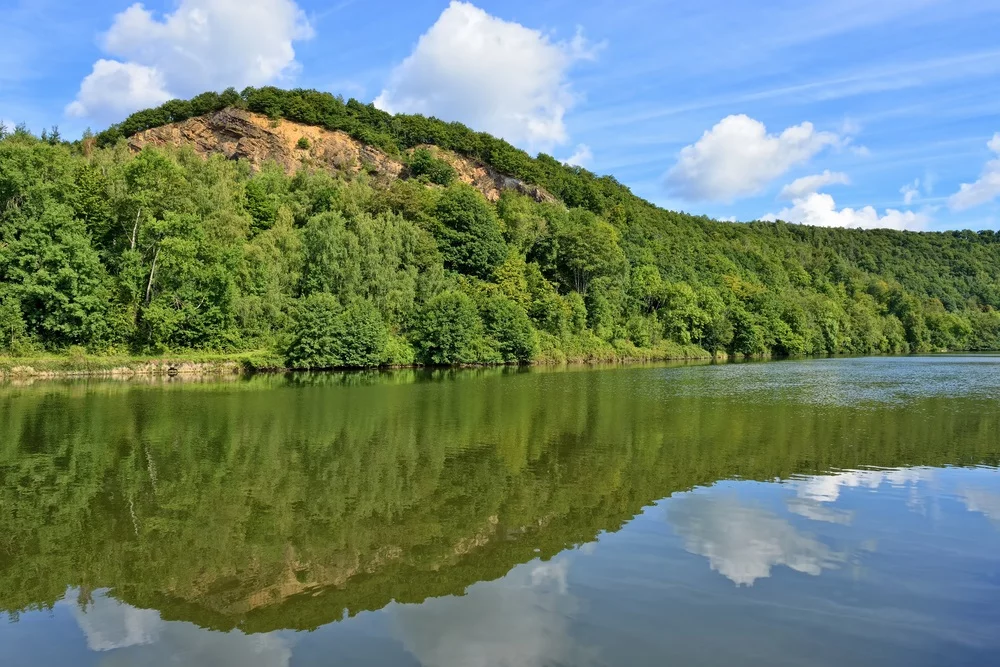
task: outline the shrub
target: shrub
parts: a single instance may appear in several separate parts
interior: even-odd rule
[[[308,150],[311,146],[310,142],[308,138],[303,136],[299,138],[296,144],[296,148],[302,150]]]

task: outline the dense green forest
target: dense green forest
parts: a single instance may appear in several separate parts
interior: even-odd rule
[[[613,179],[561,164],[546,154],[533,158],[501,140],[456,124],[418,116],[390,115],[369,106],[311,90],[250,89],[206,94],[143,111],[95,136],[67,143],[54,131],[35,136],[24,127],[0,130],[0,350],[14,356],[82,349],[89,353],[180,354],[186,351],[259,352],[269,364],[316,368],[707,356],[718,352],[747,356],[1000,349],[1000,236],[987,232],[916,233],[818,228],[775,223],[725,223],[653,207]],[[245,163],[216,156],[204,161],[190,150],[146,148],[135,154],[124,140],[134,133],[230,106],[342,131],[402,159],[408,166],[403,178],[385,184],[372,177],[304,168],[289,176],[275,165],[255,172]],[[559,201],[542,203],[510,190],[493,204],[420,146],[429,143],[484,162],[498,171],[544,188]]]

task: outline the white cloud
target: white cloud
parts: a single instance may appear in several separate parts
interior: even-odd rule
[[[576,148],[575,152],[569,157],[563,161],[563,163],[570,166],[586,167],[593,161],[593,154],[589,146],[585,144],[579,144]]]
[[[384,89],[374,102],[377,107],[390,112],[420,113],[463,122],[477,129],[499,135],[511,142],[543,147],[565,142],[568,138],[563,118],[576,100],[567,80],[569,68],[578,60],[594,58],[594,51],[580,35],[568,42],[555,42],[541,32],[494,17],[469,3],[452,1],[433,26],[420,38],[412,54],[396,67]]]
[[[816,131],[813,125],[807,122],[787,128],[779,134],[769,134],[764,124],[745,115],[732,115],[725,118],[705,133],[696,143],[681,150],[678,161],[667,175],[667,186],[674,194],[689,200],[731,201],[739,197],[755,194],[793,167],[804,163],[829,146],[845,146],[850,142],[836,133]]]
[[[849,208],[837,209],[835,200],[831,195],[824,193],[811,193],[792,201],[792,206],[775,213],[764,216],[760,219],[770,221],[781,220],[792,223],[829,227],[843,227],[868,229],[883,228],[902,230],[921,230],[926,228],[930,221],[929,214],[888,209],[881,216],[872,205],[857,209]]]
[[[987,145],[991,151],[997,154],[997,158],[987,162],[979,179],[972,184],[962,184],[959,191],[950,197],[949,206],[954,210],[963,210],[975,207],[992,201],[1000,195],[1000,133],[996,133]]]
[[[102,40],[102,49],[116,60],[100,59],[83,82],[76,100],[66,108],[71,115],[99,117],[118,115],[164,101],[172,97],[188,97],[207,90],[262,85],[288,77],[297,70],[293,41],[311,38],[312,30],[302,11],[293,0],[181,0],[175,11],[159,19],[141,4],[134,4],[114,17],[113,24]]]
[[[900,192],[903,196],[904,205],[910,205],[920,197],[921,190],[920,189],[920,180],[919,178],[910,183],[905,184],[900,190]]]
[[[668,510],[668,517],[675,530],[683,538],[686,551],[708,558],[711,569],[718,572],[738,585],[751,586],[758,579],[769,577],[773,567],[783,565],[802,573],[817,576],[824,570],[837,568],[845,559],[820,541],[798,532],[789,522],[766,510],[743,506],[732,497],[715,497],[698,494],[689,494],[672,500]]]
[[[173,96],[165,90],[163,78],[157,69],[131,63],[122,63],[117,61],[101,59],[96,62],[91,73],[83,81],[75,101],[66,108],[67,113],[72,116],[86,116],[98,110],[118,116],[125,115],[137,109],[158,106]]]
[[[778,195],[779,199],[791,201],[812,193],[818,192],[823,187],[834,184],[850,185],[850,178],[844,173],[825,170],[823,173],[802,177],[785,186]]]

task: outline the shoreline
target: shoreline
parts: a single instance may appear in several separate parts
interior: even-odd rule
[[[748,357],[732,356],[722,352],[712,355],[705,351],[685,355],[655,354],[656,350],[649,350],[650,354],[619,356],[591,356],[556,359],[544,358],[525,364],[475,364],[444,366],[415,364],[362,368],[295,369],[276,363],[276,357],[260,353],[186,355],[152,357],[119,355],[111,356],[98,355],[81,357],[54,355],[31,357],[0,357],[0,383],[25,380],[94,379],[125,380],[142,378],[199,377],[233,378],[261,374],[310,373],[365,373],[404,370],[446,370],[508,368],[553,368],[563,366],[635,365],[653,363],[680,362],[731,363],[793,359],[816,359],[858,356],[884,357],[888,356],[907,357],[915,354],[831,355],[813,355],[790,357],[758,356]],[[939,350],[916,355],[961,354],[990,354],[986,351]]]
[[[273,356],[257,352],[227,355],[167,355],[154,357],[121,355],[107,356],[99,355],[87,356],[51,355],[32,357],[0,357],[0,381],[87,378],[118,379],[124,380],[140,377],[156,377],[241,376],[255,374],[276,374],[292,372],[365,372],[416,369],[480,368],[513,367],[520,364],[481,364],[446,366],[432,366],[418,364],[363,368],[295,369],[279,363]],[[648,350],[649,354],[621,356],[594,356],[557,359],[547,358],[520,365],[527,367],[550,367],[566,365],[616,364],[699,361],[729,361],[729,356],[723,353],[712,355],[703,350],[684,355],[658,354],[656,350]]]

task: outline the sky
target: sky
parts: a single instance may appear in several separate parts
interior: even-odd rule
[[[428,114],[495,134],[532,153],[544,152],[597,173],[613,175],[637,194],[667,208],[736,221],[778,219],[816,225],[930,230],[999,228],[1000,219],[1000,3],[996,0],[877,0],[474,0],[151,0],[142,4],[121,0],[0,0],[0,120],[8,126],[23,122],[36,132],[58,124],[63,137],[76,138],[88,127],[98,130],[136,110],[211,89],[267,85],[314,88],[374,103],[386,111]]]

